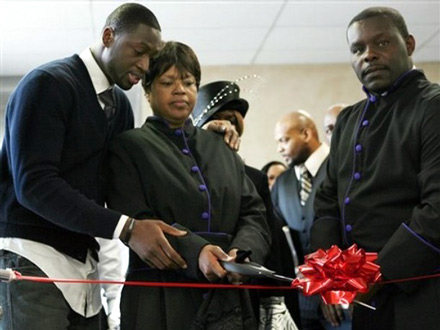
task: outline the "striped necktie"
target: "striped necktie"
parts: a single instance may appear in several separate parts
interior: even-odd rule
[[[99,94],[100,101],[101,100],[104,104],[104,112],[108,120],[111,119],[115,112],[115,103],[114,99],[113,88],[111,88]]]
[[[300,167],[300,180],[301,186],[300,195],[301,205],[303,205],[304,206],[311,192],[312,186],[311,176],[309,172],[303,163]]]

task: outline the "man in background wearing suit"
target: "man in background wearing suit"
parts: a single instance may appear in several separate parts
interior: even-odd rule
[[[278,144],[278,151],[284,158],[289,168],[278,177],[272,189],[272,196],[274,209],[277,216],[288,225],[299,264],[304,263],[304,256],[310,253],[310,231],[314,217],[313,203],[316,190],[325,177],[325,169],[330,147],[320,141],[316,126],[312,118],[306,111],[300,110],[285,114],[277,123],[275,127],[275,138]],[[343,329],[348,329],[336,324],[332,325],[323,318],[320,309],[321,297],[317,296],[306,297],[300,293],[299,300],[302,330]]]

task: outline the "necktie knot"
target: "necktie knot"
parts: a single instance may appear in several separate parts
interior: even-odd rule
[[[305,205],[306,202],[310,194],[312,189],[312,184],[311,175],[303,163],[300,167],[300,181],[301,185],[300,196],[301,205]]]
[[[115,112],[115,108],[114,93],[113,88],[110,88],[99,94],[100,101],[101,100],[104,104],[104,112],[106,115],[107,119],[109,119],[113,116]]]

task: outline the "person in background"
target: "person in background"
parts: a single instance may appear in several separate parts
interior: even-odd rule
[[[278,145],[277,150],[285,160],[289,168],[278,177],[272,189],[272,197],[275,213],[289,228],[290,240],[292,244],[292,254],[297,256],[297,265],[304,264],[304,256],[311,252],[310,241],[310,229],[313,223],[314,216],[313,203],[315,194],[319,186],[324,179],[329,147],[320,141],[316,125],[311,116],[305,110],[298,110],[287,114],[281,117],[275,125],[274,135]],[[319,296],[306,297],[300,291],[299,296],[299,303],[301,315],[302,330],[322,329],[332,326],[321,314],[320,306],[321,300]],[[346,329],[342,323],[337,329]]]
[[[105,208],[101,170],[108,144],[117,134],[133,127],[133,115],[129,101],[121,89],[127,90],[138,83],[148,68],[150,57],[156,54],[162,46],[160,25],[152,12],[141,4],[126,3],[114,10],[107,18],[99,40],[80,54],[45,64],[27,74],[20,82],[10,97],[6,111],[6,130],[0,156],[0,268],[13,268],[25,275],[59,278],[98,279],[97,254],[99,247],[95,237],[127,239],[128,217],[120,212]],[[33,282],[11,282],[0,287],[0,303],[4,310],[0,327],[11,329],[99,329],[101,299],[99,285],[57,283],[53,284],[41,284]],[[173,235],[181,235],[185,233],[163,223],[145,224],[138,226],[130,242],[137,253],[144,259],[151,258],[150,253],[159,253],[164,259],[163,268],[182,268],[186,263],[166,241],[163,231]]]
[[[403,17],[397,10],[386,7],[370,7],[360,12],[349,22],[346,35],[351,55],[352,66],[366,93],[366,99],[344,109],[339,115],[332,137],[332,145],[324,182],[315,197],[315,219],[311,234],[311,249],[326,248],[336,245],[343,249],[355,244],[366,251],[378,253],[377,263],[385,280],[409,279],[415,277],[436,274],[440,268],[440,156],[440,86],[427,80],[423,72],[415,68],[411,57],[415,49],[415,39],[409,32]],[[355,299],[374,306],[374,310],[355,304],[353,312],[353,329],[398,330],[422,329],[427,330],[438,329],[440,322],[440,278],[435,277],[416,281],[409,281],[372,287],[368,295],[360,295]]]
[[[324,118],[323,125],[324,132],[328,143],[330,146],[332,132],[333,132],[337,117],[342,110],[347,106],[346,104],[338,103],[339,104],[334,104],[329,107],[325,112]]]
[[[251,251],[250,259],[261,264],[269,252],[270,236],[266,221],[264,204],[250,181],[245,175],[241,159],[223,141],[223,137],[192,126],[190,116],[196,101],[201,75],[200,64],[192,49],[186,45],[178,42],[167,42],[164,47],[152,61],[143,82],[143,86],[154,115],[148,118],[142,127],[121,134],[111,145],[109,149],[107,181],[108,206],[133,217],[152,219],[161,218],[168,224],[185,230],[187,234],[182,237],[169,236],[170,243],[186,261],[188,268],[171,270],[160,268],[145,262],[131,251],[127,279],[132,281],[179,282],[217,282],[223,279],[236,284],[242,283],[247,279],[237,274],[228,274],[222,265],[222,261],[232,262]],[[121,299],[121,328],[125,330],[134,329],[206,329],[212,327],[236,329],[253,329],[255,324],[246,290],[229,290],[213,289],[208,291],[195,288],[169,288],[160,287],[124,287]],[[135,221],[135,227],[140,223],[154,220]]]
[[[283,163],[279,161],[271,161],[263,166],[261,170],[261,171],[267,175],[268,179],[268,184],[270,191],[272,188],[273,184],[274,184],[277,177],[287,169],[286,165]]]
[[[244,119],[249,109],[249,102],[240,96],[240,87],[236,82],[221,80],[202,85],[198,94],[198,99],[193,112],[193,116],[196,126],[203,127],[216,123],[229,122],[235,127],[240,137],[244,131]],[[282,266],[291,261],[290,252],[279,222],[274,218],[267,176],[259,170],[244,163],[245,172],[255,186],[266,207],[268,224],[271,229],[272,237],[271,253],[265,266],[285,275],[286,271]],[[291,295],[288,302],[289,310],[285,305],[284,292],[263,290],[257,294],[255,290],[251,292],[255,313],[260,319],[260,327],[274,329],[294,329],[296,326],[292,320],[289,309],[295,318],[299,315],[298,304],[296,295]],[[273,281],[260,281],[259,284],[266,284],[273,285]]]
[[[342,307],[342,305],[330,304],[325,304],[322,300],[321,304],[321,308],[324,318],[333,326],[338,326],[342,324],[346,324],[346,329],[351,329],[351,322],[353,306],[351,305]],[[327,140],[329,147],[331,143],[331,138],[335,125],[337,118],[340,113],[347,105],[340,103],[332,105],[326,109],[323,123],[324,132]],[[326,326],[327,330],[330,327]]]

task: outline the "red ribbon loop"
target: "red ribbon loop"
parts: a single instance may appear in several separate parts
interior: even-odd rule
[[[381,281],[380,266],[374,263],[377,258],[377,253],[372,253],[366,252],[362,249],[358,249],[355,243],[351,247],[343,251],[334,245],[329,249],[325,251],[321,249],[306,256],[304,265],[299,266],[300,271],[304,277],[295,279],[292,283],[292,287],[302,289],[304,295],[308,296],[319,293],[326,304],[349,304],[353,301],[357,293],[364,293],[368,291],[370,285]]]

